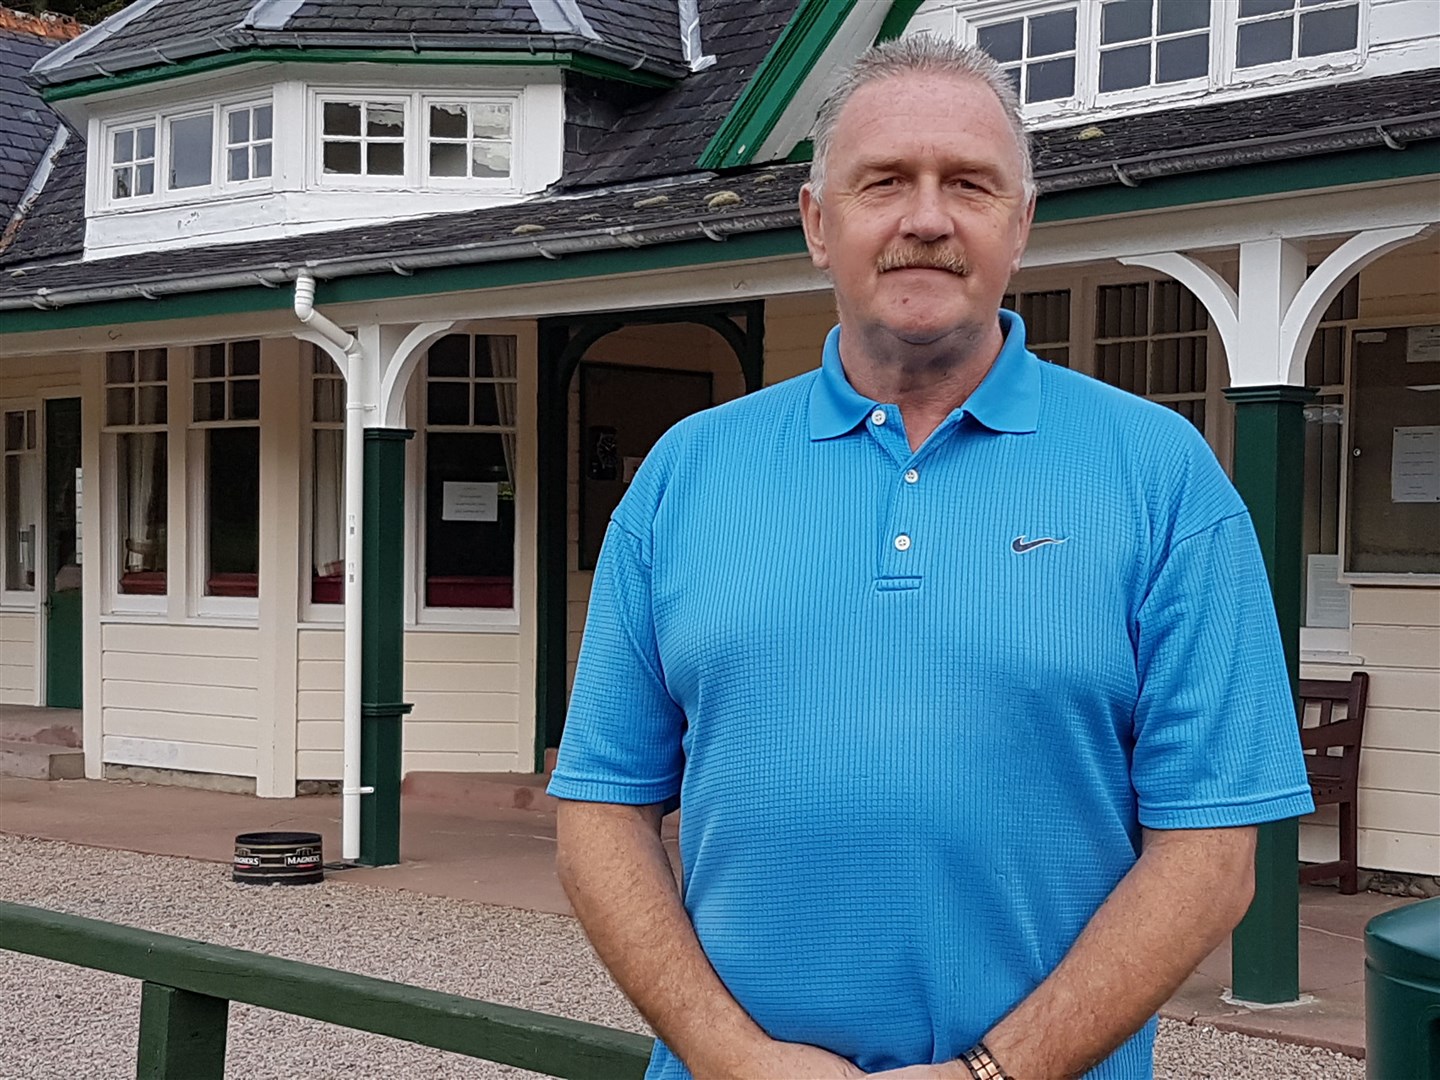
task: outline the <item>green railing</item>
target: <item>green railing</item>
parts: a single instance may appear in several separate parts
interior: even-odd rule
[[[142,989],[137,1076],[142,1080],[210,1080],[223,1077],[229,1001],[236,1001],[560,1077],[591,1079],[640,1080],[653,1045],[650,1038],[609,1028],[266,955],[0,901],[0,948],[139,979]]]

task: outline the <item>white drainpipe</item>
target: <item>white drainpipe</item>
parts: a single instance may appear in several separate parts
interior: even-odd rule
[[[367,410],[363,350],[357,338],[314,309],[315,279],[309,271],[301,270],[295,282],[294,310],[298,319],[343,350],[348,360],[346,375],[345,451],[346,573],[344,596],[344,680],[342,714],[343,748],[342,795],[342,858],[349,863],[360,858],[360,797],[371,789],[361,788],[361,715],[363,490],[364,414]]]

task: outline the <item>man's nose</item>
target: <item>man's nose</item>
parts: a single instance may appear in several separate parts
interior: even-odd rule
[[[923,181],[914,186],[902,227],[905,235],[921,242],[929,243],[945,239],[953,233],[953,224],[944,204],[943,194],[938,183],[933,181]]]

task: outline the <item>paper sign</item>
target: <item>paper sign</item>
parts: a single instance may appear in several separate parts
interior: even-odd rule
[[[1440,362],[1440,326],[1420,326],[1407,328],[1407,363],[1425,363]]]
[[[1339,582],[1340,559],[1338,555],[1311,554],[1307,557],[1306,598],[1306,610],[1305,625],[1310,628],[1350,629],[1350,587]]]
[[[83,469],[78,466],[75,470],[75,549],[74,562],[78,565],[83,564],[83,551],[84,547],[83,538],[84,509],[83,492]]]
[[[1393,429],[1391,488],[1392,503],[1440,503],[1440,425],[1434,426],[1398,427]]]
[[[494,522],[498,520],[498,483],[474,482],[444,482],[442,489],[442,521]]]

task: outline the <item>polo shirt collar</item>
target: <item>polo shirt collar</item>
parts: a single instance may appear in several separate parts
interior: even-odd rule
[[[1013,313],[1002,309],[999,313],[1004,338],[1003,345],[989,372],[958,412],[972,416],[977,422],[994,431],[1020,434],[1033,432],[1037,429],[1040,389],[1039,361],[1026,350],[1024,322]],[[829,439],[849,433],[867,417],[878,403],[859,394],[848,381],[839,354],[840,326],[831,329],[824,344],[821,371],[812,386],[810,397],[810,433],[812,440]]]

